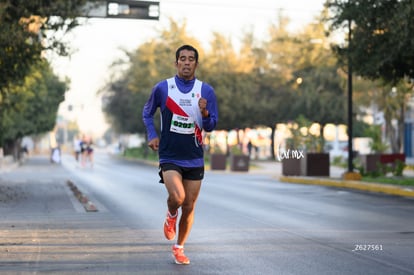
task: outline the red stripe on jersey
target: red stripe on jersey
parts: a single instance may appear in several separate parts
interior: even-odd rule
[[[188,113],[187,115],[182,108],[173,100],[168,96],[166,102],[166,107],[175,114],[177,114],[183,116],[188,117]]]

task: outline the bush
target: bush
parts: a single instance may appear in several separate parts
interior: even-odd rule
[[[335,156],[332,161],[332,164],[336,166],[342,167],[346,167],[346,163],[344,158],[341,156]]]
[[[158,153],[152,150],[147,146],[145,145],[141,145],[143,146],[137,147],[126,148],[124,151],[124,156],[128,158],[140,159],[157,160],[158,160]]]
[[[400,178],[403,174],[403,170],[405,169],[406,165],[404,162],[398,159],[397,159],[394,164],[394,168],[392,172],[394,176],[399,176]]]
[[[402,161],[398,159],[391,165],[387,164],[377,163],[377,168],[375,171],[371,171],[367,172],[362,166],[362,165],[355,166],[356,168],[362,176],[367,177],[375,178],[379,177],[383,177],[390,173],[394,176],[401,177],[403,176],[403,171],[407,165]]]

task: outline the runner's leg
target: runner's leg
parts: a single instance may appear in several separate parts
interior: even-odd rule
[[[184,245],[190,233],[194,220],[194,212],[197,199],[200,191],[201,185],[201,180],[183,180],[183,182],[185,193],[185,199],[181,207],[182,213],[179,223],[179,229],[177,243],[179,245]]]

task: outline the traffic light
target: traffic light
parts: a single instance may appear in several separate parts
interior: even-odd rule
[[[108,0],[107,3],[107,18],[120,18],[143,19],[148,19],[159,20],[159,2],[145,1],[121,0]]]
[[[160,14],[158,1],[147,1],[125,0],[116,0],[98,1],[89,1],[82,10],[82,14],[87,17],[110,18],[140,19],[154,20],[158,20]]]

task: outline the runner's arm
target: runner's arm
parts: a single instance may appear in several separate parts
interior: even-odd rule
[[[210,132],[215,129],[218,119],[218,112],[216,96],[215,95],[214,90],[211,86],[203,84],[202,93],[202,97],[206,99],[207,101],[207,107],[208,115],[207,117],[203,117],[203,129],[208,132]]]
[[[154,115],[158,107],[160,107],[159,85],[154,86],[154,87],[148,100],[145,104],[142,112],[143,122],[147,131],[148,142],[149,141],[153,140],[154,138],[158,138],[154,123]]]

